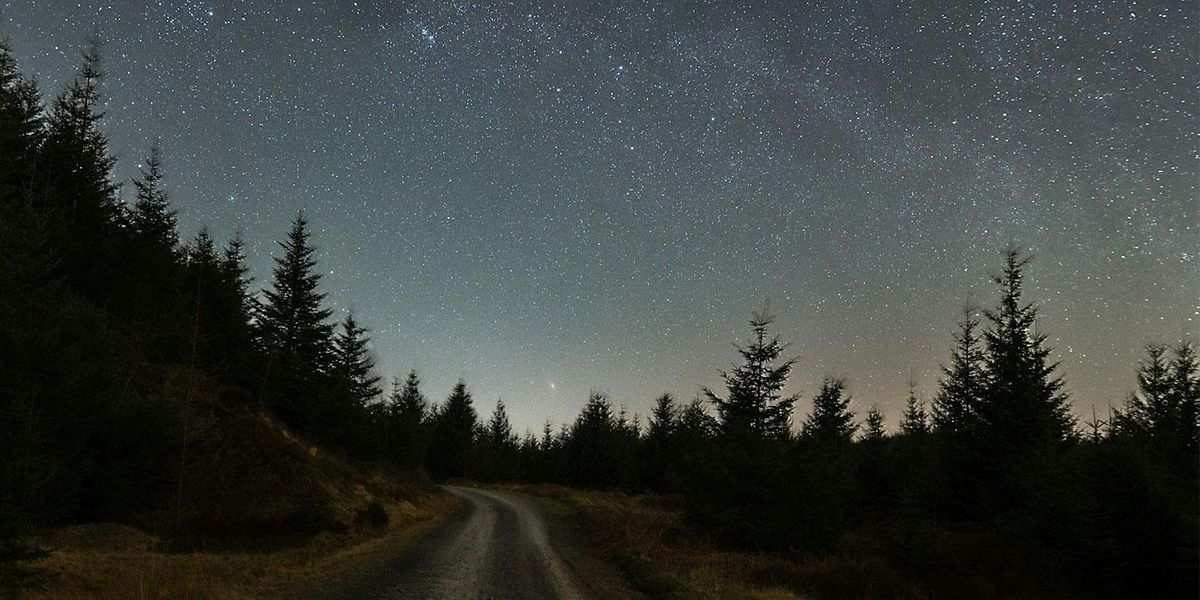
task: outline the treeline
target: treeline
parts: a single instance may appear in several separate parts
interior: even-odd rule
[[[0,50],[0,414],[0,577],[17,577],[19,565],[40,555],[22,542],[31,528],[61,523],[134,519],[167,506],[186,455],[183,407],[163,393],[165,370],[178,366],[199,372],[224,385],[224,400],[270,410],[305,438],[354,457],[433,477],[555,483],[661,494],[679,499],[694,524],[728,543],[760,550],[827,552],[870,522],[885,522],[902,533],[889,552],[916,572],[934,572],[939,530],[980,526],[1016,543],[1066,589],[1111,596],[1187,595],[1198,587],[1198,364],[1191,345],[1151,346],[1138,372],[1138,392],[1107,420],[1076,424],[1045,337],[1035,327],[1038,308],[1022,299],[1027,259],[1016,251],[1006,252],[994,307],[965,311],[930,406],[910,391],[899,430],[889,433],[877,408],[854,415],[844,379],[829,377],[814,391],[810,413],[795,415],[799,395],[784,395],[793,366],[766,313],[756,315],[739,363],[723,374],[725,390],[707,390],[687,404],[661,395],[645,423],[594,393],[572,424],[523,435],[514,434],[502,403],[481,418],[463,381],[439,404],[425,398],[416,372],[394,380],[386,394],[368,351],[367,330],[350,314],[332,324],[307,220],[298,214],[277,253],[270,282],[259,292],[248,275],[240,236],[219,245],[205,229],[185,243],[179,237],[159,152],[153,147],[133,185],[134,202],[122,202],[101,120],[101,63],[94,43],[74,80],[47,105],[33,81],[20,73],[6,44]]]
[[[940,532],[981,527],[1020,549],[1029,560],[1027,576],[1057,588],[1040,592],[1070,595],[1082,592],[1117,597],[1190,597],[1198,586],[1200,388],[1196,355],[1191,344],[1151,345],[1137,371],[1137,392],[1107,418],[1078,424],[1070,413],[1063,382],[1043,334],[1036,331],[1037,307],[1021,298],[1028,258],[1012,249],[1005,254],[995,307],[965,310],[953,338],[953,348],[928,407],[911,386],[897,431],[887,432],[882,413],[873,406],[861,418],[853,413],[845,379],[830,376],[818,386],[807,415],[794,414],[800,396],[783,394],[796,360],[783,358],[784,344],[769,333],[770,315],[757,314],[751,322],[751,342],[740,348],[741,362],[723,374],[725,390],[703,390],[703,396],[683,405],[667,394],[659,397],[645,425],[594,392],[574,422],[556,431],[548,423],[540,435],[514,435],[500,402],[488,420],[478,420],[461,383],[444,407],[424,419],[433,473],[492,481],[544,482],[674,495],[696,526],[729,543],[751,549],[822,553],[836,549],[847,534],[880,522],[898,530],[888,550],[896,562],[937,579]],[[410,405],[403,398],[418,397],[413,376],[388,405]]]
[[[122,201],[113,172],[115,161],[101,126],[103,74],[98,40],[84,52],[81,69],[59,94],[47,103],[32,78],[22,75],[7,43],[0,43],[0,590],[29,574],[23,567],[45,553],[26,544],[26,534],[41,526],[98,521],[130,522],[169,538],[188,526],[177,515],[187,455],[188,411],[170,392],[169,373],[182,368],[222,387],[220,402],[241,404],[274,414],[306,439],[354,458],[391,462],[420,472],[424,454],[411,413],[419,424],[429,421],[424,401],[408,405],[382,403],[364,329],[351,313],[333,325],[304,216],[299,214],[280,246],[270,284],[254,291],[240,235],[220,245],[204,228],[190,241],[181,241],[165,182],[166,172],[158,147],[151,148],[132,184],[132,201]]]

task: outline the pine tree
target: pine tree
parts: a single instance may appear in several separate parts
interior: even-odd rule
[[[185,248],[186,268],[188,275],[188,287],[194,294],[199,290],[216,287],[220,280],[220,261],[214,241],[206,227],[202,227],[192,242]]]
[[[997,308],[984,312],[990,324],[984,335],[986,382],[978,409],[978,414],[987,437],[992,443],[992,450],[1004,456],[1027,449],[1040,448],[1065,442],[1073,435],[1074,423],[1068,410],[1062,379],[1054,375],[1057,364],[1049,362],[1050,349],[1045,344],[1045,335],[1034,331],[1038,311],[1035,305],[1024,303],[1022,299],[1023,273],[1030,260],[1012,247],[1005,252],[1004,272],[993,279],[1001,288],[1002,298]]]
[[[221,267],[221,259],[217,255],[217,246],[211,235],[208,227],[203,227],[196,233],[196,237],[185,249],[185,261],[187,272],[187,286],[189,291],[196,294],[198,290],[217,286],[220,281]]]
[[[728,391],[727,398],[718,397],[711,389],[706,388],[702,391],[716,407],[720,418],[720,434],[730,440],[744,442],[787,439],[790,435],[791,417],[798,395],[783,397],[781,392],[795,363],[795,359],[787,360],[777,366],[774,364],[785,348],[778,337],[767,338],[767,330],[773,319],[764,311],[753,316],[751,323],[754,338],[749,346],[737,348],[745,361],[731,372],[720,372]]]
[[[670,394],[663,394],[656,399],[655,406],[652,411],[647,434],[647,438],[653,442],[665,442],[673,434],[678,416],[678,409],[673,398]]]
[[[249,288],[253,280],[246,265],[245,244],[240,229],[227,243],[223,251],[219,266],[224,317],[227,330],[225,337],[230,351],[248,357],[253,351],[253,336],[251,319],[257,308],[257,304],[250,295]]]
[[[867,412],[864,422],[862,434],[862,441],[878,441],[886,438],[886,432],[884,424],[884,417],[878,407],[873,405]]]
[[[486,426],[485,431],[488,442],[493,448],[506,448],[515,444],[516,438],[512,431],[511,425],[507,416],[503,400],[498,400],[494,410]]]
[[[1179,430],[1177,437],[1185,454],[1194,460],[1200,443],[1200,379],[1197,375],[1200,371],[1195,350],[1191,343],[1185,341],[1174,347],[1174,355],[1171,367],[1171,388],[1172,404],[1177,407],[1179,414],[1178,422]]]
[[[249,287],[253,280],[249,273],[249,269],[246,264],[245,242],[240,229],[227,243],[222,254],[221,269],[224,281],[229,285],[232,296],[236,297],[241,305],[248,321],[251,310],[251,302],[249,294]]]
[[[661,489],[665,487],[668,473],[677,460],[675,438],[680,412],[671,394],[663,394],[657,398],[649,420],[644,447],[644,456],[640,462],[643,481],[652,488]]]
[[[845,392],[845,381],[841,378],[826,377],[813,401],[812,410],[803,424],[802,432],[805,437],[820,444],[850,443],[857,428],[853,420],[854,414],[849,410],[850,398]]]
[[[1114,425],[1118,436],[1143,438],[1159,450],[1178,456],[1193,456],[1197,445],[1197,404],[1200,400],[1200,387],[1196,379],[1197,366],[1194,352],[1190,344],[1184,343],[1173,348],[1174,357],[1168,357],[1168,348],[1160,343],[1146,346],[1146,357],[1139,366],[1137,375],[1138,391],[1130,396],[1123,410],[1117,412],[1114,417]]]
[[[310,236],[303,213],[299,213],[293,223],[287,239],[280,244],[285,254],[275,258],[272,288],[263,292],[265,300],[258,314],[259,333],[272,366],[271,378],[277,388],[273,398],[285,417],[300,421],[302,426],[314,423],[318,409],[312,390],[314,382],[328,371],[333,327],[327,321],[333,311],[323,307],[326,294],[318,291],[321,275],[316,269],[315,250],[310,243]]]
[[[160,363],[182,359],[194,320],[194,306],[188,306],[185,286],[184,253],[179,242],[174,211],[170,207],[168,194],[163,182],[164,175],[159,149],[154,145],[139,177],[132,180],[137,192],[136,202],[128,214],[128,236],[123,239],[120,278],[111,284],[124,296],[111,309],[131,338],[148,360]]]
[[[967,430],[972,424],[985,382],[985,375],[983,371],[984,357],[978,333],[979,321],[974,315],[975,309],[968,307],[963,309],[963,316],[959,323],[959,330],[955,337],[955,348],[952,353],[950,366],[942,366],[943,375],[939,382],[939,389],[934,399],[932,409],[932,424],[934,430],[946,433],[961,433]]]
[[[140,170],[140,177],[133,180],[136,191],[136,200],[129,218],[132,232],[138,252],[151,252],[175,259],[178,255],[179,240],[175,213],[170,207],[168,194],[163,185],[162,161],[160,149],[157,144],[152,147],[145,165]]]
[[[112,282],[116,281],[117,253],[120,246],[122,211],[110,173],[116,160],[108,153],[108,141],[98,126],[102,118],[100,86],[102,76],[99,39],[93,38],[84,53],[82,69],[65,91],[56,98],[48,115],[46,136],[38,161],[38,173],[33,193],[34,206],[47,215],[53,224],[50,230],[52,244],[60,255],[65,273],[73,287],[87,298],[101,303],[108,300],[112,292]]]
[[[415,370],[410,372],[402,384],[399,378],[393,378],[391,395],[387,412],[389,425],[387,447],[392,461],[404,468],[414,469],[424,464],[427,439],[425,427],[429,414],[428,402],[420,390],[420,380]]]
[[[485,425],[481,433],[481,441],[484,446],[484,455],[480,457],[480,462],[484,476],[493,481],[510,481],[515,478],[517,469],[518,438],[513,432],[502,400],[498,400],[495,408],[489,420]]]
[[[425,397],[419,390],[420,382],[418,373],[414,370],[409,372],[402,389],[393,393],[393,404],[397,412],[405,422],[414,426],[418,426],[426,419],[428,411],[428,404]],[[399,387],[399,380],[393,382],[394,390]]]
[[[63,368],[63,377],[47,376],[43,359],[53,357],[52,363],[70,365],[63,357],[71,352],[55,343],[63,334],[50,333],[63,328],[64,300],[62,291],[47,274],[56,263],[49,254],[42,219],[33,209],[31,191],[33,173],[44,132],[37,87],[19,73],[7,41],[0,39],[0,332],[0,355],[5,355],[0,400],[0,470],[0,587],[29,575],[25,565],[45,556],[47,552],[31,546],[25,536],[38,524],[45,508],[62,502],[51,492],[65,470],[46,447],[53,437],[54,407],[68,402],[58,401],[45,404],[45,397],[68,399],[75,394],[55,394],[69,378],[82,376]],[[96,390],[86,387],[89,402]],[[75,346],[79,340],[71,339],[69,345]]]
[[[1160,344],[1151,344],[1146,347],[1146,358],[1139,364],[1137,375],[1138,391],[1131,395],[1127,401],[1124,410],[1116,412],[1114,421],[1120,435],[1161,437],[1165,434],[1173,434],[1176,429],[1172,393],[1172,375],[1166,347]]]
[[[362,411],[377,400],[382,391],[379,385],[380,377],[374,374],[374,361],[369,352],[366,334],[367,330],[358,324],[352,312],[348,312],[334,341],[332,361],[332,371],[339,385],[343,387],[351,403],[350,410]]]
[[[917,396],[915,382],[910,381],[904,410],[902,414],[901,431],[904,435],[920,434],[926,433],[930,430],[928,416],[925,410],[923,401]]]
[[[440,477],[460,477],[470,474],[472,469],[473,451],[478,424],[478,417],[470,394],[464,382],[460,380],[455,386],[444,404],[438,409],[434,418],[434,431],[428,458],[431,474]]]
[[[568,475],[574,484],[587,487],[604,488],[618,485],[620,478],[620,427],[617,419],[613,414],[611,404],[603,394],[593,392],[572,426],[566,444]]]
[[[42,115],[40,95],[34,82],[20,74],[7,40],[0,39],[0,207],[7,207],[17,202],[29,200],[36,161],[45,133],[45,123]]]

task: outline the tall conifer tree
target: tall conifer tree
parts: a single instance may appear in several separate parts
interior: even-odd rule
[[[782,390],[795,363],[795,358],[775,364],[785,348],[777,336],[768,338],[767,330],[773,319],[765,310],[754,315],[751,321],[753,339],[748,346],[737,348],[745,361],[731,372],[721,372],[728,391],[724,399],[706,387],[703,392],[716,407],[720,418],[720,434],[733,441],[783,440],[789,438],[792,413],[799,395],[783,396]]]
[[[943,366],[938,391],[934,398],[931,413],[933,429],[940,432],[959,433],[966,431],[974,419],[985,381],[983,369],[984,359],[979,332],[979,321],[975,316],[975,309],[966,307],[958,324],[959,330],[955,336],[955,347],[952,352],[950,366]]]
[[[1057,364],[1049,361],[1050,348],[1045,345],[1046,336],[1036,331],[1037,307],[1023,300],[1024,271],[1030,260],[1013,247],[1005,251],[1003,272],[993,280],[1001,287],[1001,299],[997,308],[984,312],[990,324],[984,335],[986,382],[977,412],[992,448],[1003,456],[1030,449],[1063,443],[1073,435],[1073,420],[1068,410],[1062,379],[1054,374]]]
[[[109,153],[107,139],[98,126],[102,118],[100,85],[102,78],[99,38],[92,38],[84,53],[81,71],[54,102],[48,116],[46,137],[38,162],[39,174],[35,181],[32,196],[35,205],[47,215],[53,225],[50,229],[52,242],[61,256],[65,273],[73,286],[90,300],[104,302],[110,297],[118,263],[116,259],[120,245],[122,212],[111,173],[115,160]]]
[[[140,177],[133,180],[136,191],[136,200],[129,218],[130,224],[136,243],[138,251],[159,254],[173,258],[177,257],[179,242],[175,211],[170,208],[168,193],[163,184],[164,175],[160,147],[155,144],[140,171]]]
[[[18,69],[7,40],[0,39],[0,208],[21,201],[28,201],[37,158],[45,133],[45,128],[40,96],[32,80],[21,75]]]
[[[925,433],[929,431],[929,420],[923,402],[917,394],[915,382],[910,380],[901,422],[901,432],[907,435]]]
[[[473,400],[464,382],[460,380],[455,386],[447,399],[437,411],[434,421],[434,430],[428,457],[430,469],[434,475],[444,477],[460,477],[470,474],[478,424],[478,416],[473,404]]]
[[[862,438],[865,441],[876,441],[884,439],[886,435],[883,415],[877,406],[872,406],[867,412],[863,425]]]
[[[845,392],[845,380],[838,377],[826,377],[813,400],[813,406],[803,425],[802,432],[805,437],[820,444],[850,443],[857,428],[854,422],[854,414],[849,410],[850,398]]]
[[[363,410],[377,399],[382,390],[379,386],[380,377],[374,373],[374,361],[369,352],[368,345],[369,341],[365,334],[367,330],[359,325],[352,312],[348,312],[334,341],[333,348],[333,371],[338,380],[339,385],[344,386],[354,410]]]
[[[273,396],[274,402],[286,416],[312,424],[317,419],[318,407],[314,395],[314,382],[329,371],[333,327],[328,321],[333,311],[324,307],[325,293],[319,291],[321,275],[316,269],[315,249],[311,244],[307,221],[301,211],[294,220],[286,240],[279,243],[285,253],[276,257],[271,289],[263,291],[265,300],[259,312],[260,335],[272,366],[271,385],[278,390]]]

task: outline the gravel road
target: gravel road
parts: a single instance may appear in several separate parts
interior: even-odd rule
[[[467,507],[457,518],[418,543],[416,547],[352,589],[345,590],[347,598],[426,600],[443,599],[465,600],[470,599],[550,599],[635,598],[640,596],[627,588],[610,572],[581,558],[581,553],[571,551],[572,561],[565,560],[558,550],[570,544],[563,536],[552,537],[548,523],[532,499],[515,494],[471,488],[449,486],[447,490],[465,500]]]

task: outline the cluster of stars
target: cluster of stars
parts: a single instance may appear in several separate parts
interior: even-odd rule
[[[93,23],[107,40],[107,129],[124,180],[153,140],[160,138],[185,235],[206,224],[224,235],[243,229],[260,283],[293,212],[304,207],[316,226],[330,299],[374,328],[374,347],[385,375],[419,367],[436,397],[463,376],[487,404],[502,395],[516,423],[538,429],[543,418],[564,422],[595,388],[644,413],[655,394],[668,390],[686,399],[735,358],[729,342],[744,335],[748,313],[770,297],[780,331],[800,360],[795,386],[810,392],[823,374],[848,375],[859,405],[878,403],[895,417],[912,374],[931,394],[960,303],[986,303],[995,295],[988,282],[1002,247],[1012,240],[1036,252],[1028,293],[1040,303],[1080,414],[1123,401],[1142,342],[1193,336],[1198,321],[1197,28],[1193,9],[1169,2],[874,4],[659,2],[567,3],[549,11],[538,3],[275,1],[144,0],[116,3],[86,0],[75,3],[0,2],[0,26],[49,97],[67,81]]]

